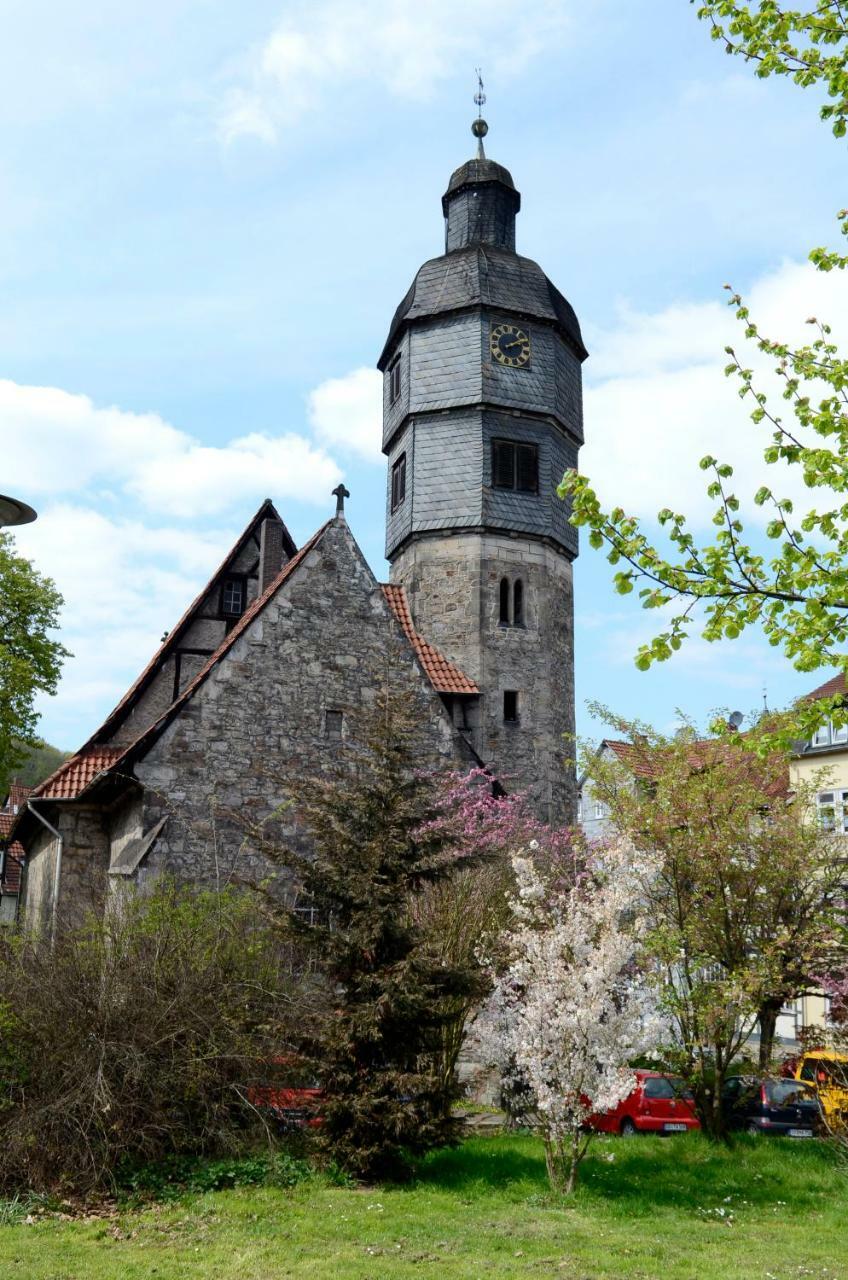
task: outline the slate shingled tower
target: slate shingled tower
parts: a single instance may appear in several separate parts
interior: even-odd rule
[[[587,356],[574,310],[536,263],[515,253],[515,221],[521,198],[508,171],[481,154],[454,171],[442,201],[445,220],[445,254],[423,264],[396,312],[378,368],[384,373],[383,449],[388,459],[386,554],[391,563],[391,580],[405,587],[416,626],[480,686],[480,699],[455,703],[454,714],[480,758],[503,778],[508,789],[528,789],[540,817],[556,821],[573,819],[573,772],[563,762],[573,749],[564,736],[574,733],[573,610],[572,564],[578,550],[576,534],[554,489],[565,470],[575,465],[582,436],[581,363]]]

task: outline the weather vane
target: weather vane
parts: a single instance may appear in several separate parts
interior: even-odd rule
[[[483,139],[488,131],[488,126],[482,115],[482,108],[487,99],[484,90],[484,85],[480,68],[476,68],[478,87],[473,100],[478,109],[478,115],[472,126],[472,133],[478,140],[478,159],[486,159],[483,144]]]

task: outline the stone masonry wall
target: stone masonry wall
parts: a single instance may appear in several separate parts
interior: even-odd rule
[[[442,705],[401,636],[378,586],[343,520],[334,522],[264,611],[257,617],[135,769],[145,788],[144,831],[167,814],[170,820],[138,872],[142,883],[165,869],[179,878],[210,882],[265,878],[269,865],[243,844],[243,819],[262,820],[287,799],[292,783],[327,772],[362,733],[387,674],[414,712],[420,731],[416,749],[422,764],[449,766],[464,760],[463,744]],[[343,738],[328,737],[326,711],[343,712]],[[282,837],[300,839],[290,817],[281,819]]]
[[[59,919],[61,923],[78,923],[89,910],[98,909],[104,901],[109,854],[109,841],[101,810],[82,806],[64,807],[42,805],[46,817],[61,833],[64,838],[60,883]],[[55,879],[57,844],[52,835],[42,827],[28,848],[21,910],[29,928],[39,931],[50,929]]]
[[[527,790],[541,819],[572,822],[574,815],[574,771],[565,761],[573,756],[574,711],[573,690],[573,602],[572,567],[567,557],[534,539],[486,534],[463,534],[417,539],[408,544],[392,564],[392,580],[406,587],[416,625],[422,634],[478,682],[481,689],[479,714],[472,740],[481,757],[502,777],[508,790]],[[524,626],[500,625],[500,581],[505,576],[511,586],[520,577],[524,594]],[[518,722],[504,722],[504,691],[518,693]]]

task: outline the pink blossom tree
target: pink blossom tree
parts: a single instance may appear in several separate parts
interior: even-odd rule
[[[592,1137],[585,1124],[592,1113],[610,1111],[630,1093],[636,1080],[627,1063],[653,1046],[661,1036],[653,993],[634,965],[639,952],[638,888],[648,871],[627,841],[616,841],[603,850],[603,864],[577,877],[570,885],[553,886],[531,857],[524,854],[511,859],[518,891],[512,902],[515,924],[506,939],[508,962],[496,978],[493,992],[481,1020],[488,1059],[499,1068],[504,1085],[523,1092],[544,1144],[549,1179],[553,1190],[570,1194]]]
[[[416,922],[425,932],[436,955],[447,964],[474,964],[481,950],[497,950],[499,938],[511,921],[511,891],[514,885],[511,858],[516,849],[533,847],[535,861],[556,884],[572,883],[581,856],[571,829],[545,825],[534,816],[524,795],[502,793],[486,770],[478,768],[465,773],[454,772],[435,780],[437,792],[436,815],[427,825],[426,835],[439,837],[438,843],[457,864],[453,876],[421,887],[410,906]],[[450,1013],[442,1025],[438,1071],[444,1083],[453,1079],[466,1034],[467,1024],[480,1004],[476,997],[452,997]]]

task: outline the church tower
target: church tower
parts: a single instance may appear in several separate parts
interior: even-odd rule
[[[445,219],[445,253],[423,264],[396,312],[378,366],[384,376],[383,449],[388,458],[386,551],[393,583],[404,586],[417,629],[478,683],[479,699],[455,699],[454,718],[483,762],[501,778],[507,790],[528,790],[540,819],[573,821],[574,776],[566,761],[573,753],[574,693],[572,564],[578,552],[577,535],[555,490],[565,470],[575,466],[582,437],[581,363],[587,356],[574,310],[535,262],[516,253],[515,222],[522,201],[509,172],[483,154],[484,120],[476,120],[472,130],[479,139],[478,154],[453,173],[441,202]]]

